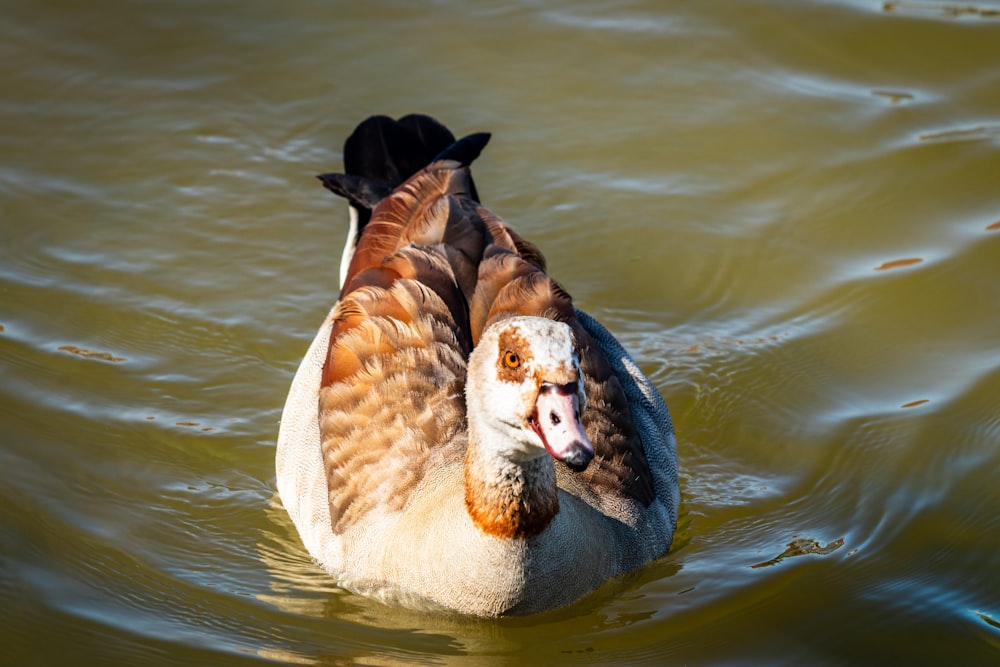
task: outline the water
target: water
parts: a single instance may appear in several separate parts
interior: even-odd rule
[[[0,664],[91,664],[986,664],[1000,660],[1000,345],[1000,4],[920,2],[611,2],[436,3],[8,2],[0,26],[0,407]],[[311,175],[339,167],[341,141],[366,114],[429,112],[462,133],[491,130],[495,138],[475,168],[486,203],[544,250],[553,274],[630,348],[666,398],[679,431],[683,503],[674,550],[661,561],[571,607],[533,618],[485,621],[396,610],[337,589],[310,561],[273,493],[273,456],[277,422],[291,375],[333,299],[346,215]]]

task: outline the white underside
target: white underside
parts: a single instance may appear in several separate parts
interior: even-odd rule
[[[340,287],[343,288],[349,266],[355,251],[358,231],[359,215],[356,208],[349,205],[349,228],[340,264]]]
[[[278,492],[309,553],[322,565],[342,563],[341,547],[334,538],[331,527],[327,484],[321,455],[318,413],[321,377],[332,326],[333,310],[331,310],[304,357],[293,379],[281,417],[276,452],[276,481]]]
[[[308,551],[319,563],[333,565],[341,563],[343,559],[339,543],[332,534],[329,507],[328,490],[320,451],[320,431],[318,419],[319,393],[322,372],[328,348],[335,304],[311,344],[294,376],[281,417],[276,454],[276,482],[279,494]],[[358,221],[358,211],[349,205],[350,224],[340,264],[340,288],[344,284],[348,267],[355,251]]]

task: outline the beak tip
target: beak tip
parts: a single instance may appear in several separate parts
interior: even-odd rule
[[[569,468],[575,472],[581,472],[585,470],[593,458],[594,454],[592,447],[580,441],[576,441],[569,446],[561,459]]]

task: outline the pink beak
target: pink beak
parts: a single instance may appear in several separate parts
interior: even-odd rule
[[[575,471],[583,471],[594,456],[593,446],[586,434],[580,419],[580,402],[576,382],[563,385],[544,383],[540,387],[534,411],[530,420],[531,426],[541,439],[546,449],[553,458],[564,462]]]

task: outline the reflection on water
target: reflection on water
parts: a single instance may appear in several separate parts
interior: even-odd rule
[[[1000,200],[996,185],[1000,151],[1000,5],[994,2],[559,3],[553,0],[474,7],[447,1],[432,5],[186,2],[11,4],[0,27],[0,400],[4,417],[0,464],[0,664],[97,664],[442,664],[991,664],[1000,654],[999,411]],[[619,335],[670,404],[679,436],[683,502],[673,549],[664,559],[570,607],[532,618],[491,621],[397,609],[342,591],[310,561],[273,493],[274,437],[290,378],[334,296],[346,215],[312,178],[339,165],[339,144],[362,116],[416,111],[438,116],[460,133],[489,130],[495,138],[475,168],[484,201],[545,251],[554,274],[581,305]]]

